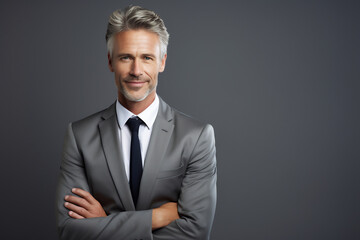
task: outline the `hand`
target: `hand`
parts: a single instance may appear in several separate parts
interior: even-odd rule
[[[69,216],[76,219],[90,218],[99,217],[105,217],[107,216],[104,210],[99,202],[88,192],[78,188],[74,188],[73,187],[72,192],[80,197],[68,195],[65,196],[66,203],[65,201],[64,206],[71,211],[69,211]]]
[[[169,224],[173,221],[180,218],[179,217],[177,207],[177,203],[173,202],[169,202],[162,205],[158,208],[153,209],[152,216],[152,230],[167,226]]]

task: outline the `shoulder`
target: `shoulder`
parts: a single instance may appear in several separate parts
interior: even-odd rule
[[[173,108],[174,117],[173,122],[174,120],[174,125],[177,126],[188,128],[192,130],[197,129],[202,129],[208,125],[211,125],[184,113],[178,110]]]
[[[105,119],[116,115],[115,104],[113,103],[108,107],[102,110],[85,117],[79,120],[75,121],[71,123],[73,131],[80,132],[84,131],[88,131],[92,129],[97,129],[99,122],[100,122]]]
[[[172,113],[173,117],[172,122],[174,126],[174,131],[178,136],[185,137],[189,137],[194,140],[201,138],[199,137],[203,138],[214,139],[215,135],[213,126],[210,124],[197,119],[178,110],[172,107],[169,107],[172,109]]]
[[[173,108],[173,126],[174,124],[173,137],[177,148],[183,149],[182,155],[187,159],[196,159],[194,160],[204,159],[198,162],[198,166],[207,166],[211,166],[215,167],[215,136],[214,129],[211,124],[203,122]]]
[[[174,130],[179,130],[183,132],[189,132],[189,131],[194,133],[198,131],[208,130],[213,131],[213,127],[209,124],[199,120],[191,116],[180,111],[175,108],[170,106],[164,101],[160,98],[160,106],[159,110],[161,115],[163,116],[174,125]]]

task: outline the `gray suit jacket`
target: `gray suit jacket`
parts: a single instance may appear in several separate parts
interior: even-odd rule
[[[120,141],[118,135],[115,104],[102,111],[69,125],[65,140],[57,193],[57,210],[59,235],[61,239],[87,240],[94,239],[177,239],[209,239],[210,233],[215,212],[216,198],[216,166],[214,133],[211,125],[201,123],[173,109],[160,99],[159,111],[154,124],[145,161],[137,206],[134,206],[123,163]],[[102,205],[108,216],[103,218],[73,219],[68,216],[68,211],[64,206],[64,196],[71,194],[72,187],[78,187],[90,192]],[[180,218],[167,226],[152,232],[152,209],[160,206],[167,202],[177,202]]]

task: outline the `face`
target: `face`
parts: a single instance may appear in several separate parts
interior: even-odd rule
[[[165,67],[166,55],[160,60],[160,42],[157,34],[144,30],[128,30],[117,34],[114,36],[112,57],[108,54],[109,66],[110,70],[115,73],[115,80],[118,90],[118,98],[121,103],[131,102],[152,101],[155,96],[159,72],[163,72]]]

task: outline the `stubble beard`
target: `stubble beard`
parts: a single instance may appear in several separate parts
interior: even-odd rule
[[[132,94],[126,89],[121,81],[120,82],[120,86],[121,84],[120,90],[121,94],[128,100],[134,102],[140,102],[147,98],[155,89],[156,91],[157,84],[157,80],[156,83],[154,86],[150,86],[142,96],[138,97]]]

